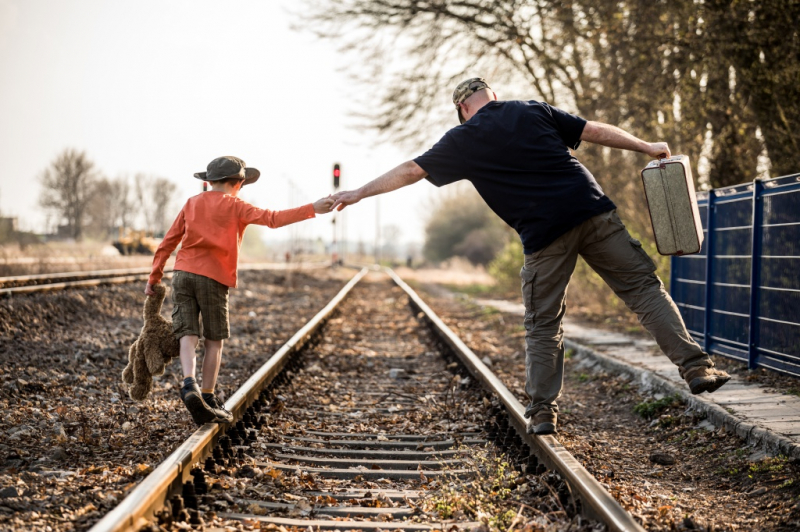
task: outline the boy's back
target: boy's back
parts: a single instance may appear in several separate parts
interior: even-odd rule
[[[207,191],[189,199],[174,222],[156,253],[153,265],[160,265],[160,274],[169,255],[180,242],[181,246],[173,269],[206,276],[226,286],[234,287],[237,283],[237,269],[240,243],[246,227],[251,224],[265,225],[274,228],[315,217],[314,206],[310,204],[297,208],[280,211],[271,211],[258,208],[234,196],[221,191]],[[157,278],[151,275],[151,284],[155,284],[161,279],[159,274]]]

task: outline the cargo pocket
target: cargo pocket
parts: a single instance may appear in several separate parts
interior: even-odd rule
[[[646,267],[648,272],[655,272],[657,268],[653,260],[643,248],[641,242],[633,237],[629,237],[629,242],[635,251],[642,261],[642,265]]]
[[[526,312],[526,315],[533,314],[534,310],[533,301],[533,283],[536,275],[535,271],[527,269],[523,267],[520,272],[520,276],[522,281],[522,297]]]
[[[176,335],[181,332],[184,327],[183,315],[179,304],[174,302],[171,316],[172,320],[172,325],[173,331]]]

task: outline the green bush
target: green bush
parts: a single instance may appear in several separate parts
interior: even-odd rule
[[[495,215],[473,188],[460,187],[452,194],[443,198],[433,207],[425,228],[426,238],[422,254],[430,261],[439,262],[455,256],[465,257],[473,263],[487,265],[503,247],[512,232],[501,219]]]
[[[522,245],[519,238],[515,237],[510,239],[503,248],[489,264],[488,269],[489,274],[496,280],[497,288],[506,292],[519,291],[521,284],[519,273],[524,261],[524,255]]]

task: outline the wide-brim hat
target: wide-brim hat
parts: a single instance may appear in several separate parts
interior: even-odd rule
[[[206,172],[195,173],[194,177],[201,180],[211,182],[227,179],[240,179],[244,181],[243,186],[254,183],[260,176],[260,172],[255,168],[246,167],[245,162],[241,159],[231,156],[222,156],[213,160],[208,164]]]
[[[472,95],[480,90],[487,89],[491,89],[484,78],[478,78],[471,78],[461,82],[454,91],[453,96],[453,102],[456,107],[458,117],[461,124],[465,122],[460,109],[459,104],[463,102]]]

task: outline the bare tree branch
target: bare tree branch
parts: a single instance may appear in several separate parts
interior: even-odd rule
[[[41,206],[51,212],[67,226],[68,234],[77,240],[82,239],[86,217],[86,210],[93,197],[99,177],[93,162],[89,160],[85,152],[79,152],[73,149],[65,149],[51,163],[49,167],[42,172],[40,179],[42,186],[42,190],[39,202]]]

